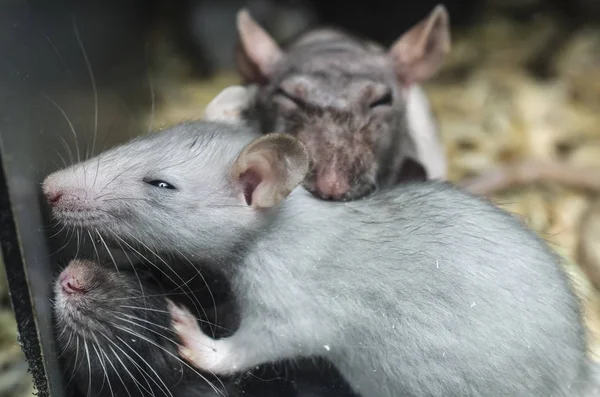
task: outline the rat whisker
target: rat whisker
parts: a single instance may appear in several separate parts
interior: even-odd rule
[[[70,69],[64,59],[60,53],[57,48],[51,40],[49,36],[46,34],[44,34],[44,35],[48,42],[55,52],[60,60],[64,67],[72,77],[73,74],[72,71]]]
[[[136,267],[128,254],[128,249],[126,249],[120,241],[116,240],[115,240],[119,247],[126,257],[137,279],[141,289],[143,295],[143,290],[142,283],[137,272]],[[129,250],[130,253],[137,257],[134,251]],[[144,304],[146,307],[146,301],[144,298]],[[113,234],[115,233],[111,231],[112,235]]]
[[[130,170],[127,168],[121,172],[119,173],[105,184],[101,190],[100,188],[100,193],[101,193],[112,183],[126,172]]]
[[[141,388],[142,390],[144,388],[128,369],[128,368],[115,351],[112,346],[109,346],[110,349],[114,356],[121,365],[125,371],[127,373],[134,383],[134,384],[140,393],[141,394],[143,394]],[[120,372],[115,369],[116,373]],[[148,383],[146,379],[144,377],[144,380]],[[151,392],[148,392],[153,395],[155,395]],[[146,392],[147,390],[144,389]]]
[[[126,358],[134,365],[142,375],[148,386],[149,393],[155,396],[152,390],[151,384],[147,381],[149,377],[160,389],[161,386],[151,377],[149,375],[140,365],[136,363],[134,359],[117,344],[110,338],[106,334],[100,333],[106,340],[120,351],[123,355]],[[122,361],[113,349],[111,349],[115,355],[119,360],[125,369],[130,375],[137,384],[136,378],[130,372],[127,367]],[[129,345],[119,337],[117,335],[117,339],[121,340],[129,349],[133,351]],[[141,384],[137,383],[140,387],[144,388]],[[146,361],[142,359],[147,366],[148,364]]]
[[[87,68],[91,82],[94,98],[94,132],[93,137],[92,148],[91,152],[93,156],[95,149],[95,145],[97,137],[98,127],[98,93],[95,79],[93,71],[86,51],[79,33],[74,15],[72,15],[72,25],[74,34],[79,46]],[[87,158],[90,156],[86,156],[86,160]]]
[[[176,355],[170,352],[163,347],[150,340],[142,335],[137,334],[133,331],[127,328],[123,328],[119,327],[122,331],[127,332],[135,336],[144,340],[162,350],[167,354],[171,356],[179,361],[184,365],[191,370],[202,379],[218,394],[225,396],[223,392],[217,389],[215,385],[211,382],[204,376],[186,362]],[[219,378],[219,381],[224,388],[224,385]]]
[[[92,382],[92,376],[91,378],[92,371],[91,364],[88,347],[87,342],[87,340],[84,340],[84,344],[86,355],[88,366],[89,379],[88,386],[88,390],[87,395],[89,396],[91,392]]]
[[[154,322],[132,315],[125,313],[119,313],[126,317],[129,317],[131,320],[128,320],[120,316],[115,316],[116,319],[138,325],[133,320],[135,320],[149,324],[157,328],[168,331],[172,333],[174,333],[174,331],[169,327],[162,326],[157,324]],[[148,329],[144,327],[143,327],[139,325],[141,328]],[[171,341],[175,344],[176,344],[175,341]]]
[[[67,384],[71,384],[70,383],[74,378],[79,369],[83,363],[83,357],[80,364],[78,366],[79,352],[79,345],[80,347],[79,339],[79,335],[77,335],[76,344],[76,353],[74,363],[75,363],[72,374],[67,382]]]
[[[56,153],[61,161],[62,163],[62,167],[58,167],[58,163],[57,165],[56,162],[53,161],[53,164],[59,168],[65,168],[69,165],[68,164],[64,157],[57,151]]]
[[[49,238],[52,239],[56,237],[58,235],[66,228],[67,228],[67,225],[64,223],[63,223],[61,228],[55,233],[50,236]]]
[[[114,265],[116,272],[119,273],[119,269],[117,264],[108,246],[102,236],[98,231],[99,230],[95,229],[95,232],[99,239],[101,243],[102,243],[111,259],[111,260]]]
[[[70,119],[62,107],[49,96],[48,95],[44,93],[44,96],[56,107],[66,120],[73,135],[75,144],[76,146],[77,158],[77,162],[81,162],[81,158],[79,148],[77,144],[77,135],[74,127],[71,120]]]
[[[196,268],[196,267],[179,249],[175,248],[179,255],[195,270],[196,270],[196,274],[200,276],[209,293],[214,310],[215,327],[211,327],[211,331],[214,338],[216,331],[217,317],[218,316],[217,309],[216,301],[212,292],[210,286],[200,270]],[[207,316],[206,312],[202,313]]]
[[[105,364],[98,350],[99,345],[97,349],[98,342],[92,344],[92,346],[98,358],[99,363],[103,371],[104,378],[102,383],[101,390],[103,389],[105,382],[105,380],[108,385],[108,387],[112,397],[114,397],[114,391],[113,391],[109,376],[105,366]]]
[[[159,336],[169,342],[177,346],[181,345],[174,340],[150,328],[136,322],[122,317],[116,316],[116,319],[140,328],[146,330]],[[161,329],[167,330],[175,335],[174,331],[168,327],[158,326],[149,321],[145,321]],[[142,321],[144,320],[138,319]],[[180,368],[182,368],[181,366],[180,364]]]
[[[116,197],[114,198],[104,198],[101,200],[106,201],[141,201],[145,202],[150,201],[146,198],[126,197]],[[100,199],[102,197],[96,197],[96,199]]]
[[[134,319],[136,319],[153,325],[166,330],[171,330],[171,328],[156,325],[156,324],[148,320],[142,319],[136,316],[124,313],[120,313]],[[194,316],[190,316],[199,322],[204,323],[211,325],[217,325],[205,320],[199,319]],[[169,314],[171,313],[168,311],[157,309],[145,309],[149,311],[164,313]],[[133,309],[144,310],[144,308],[128,306],[119,306],[122,307],[129,308]],[[220,326],[216,326],[219,328],[226,331],[231,331],[233,330]]]
[[[101,352],[108,362],[112,368],[115,374],[121,382],[124,387],[125,391],[129,397],[133,397],[132,396],[126,384],[122,378],[121,377],[119,373],[106,353],[102,348]]]
[[[74,258],[77,258],[80,250],[81,245],[81,241],[80,238],[81,238],[79,230],[76,230],[77,240],[77,248],[76,252],[74,256]]]
[[[142,360],[142,361],[156,377],[160,382],[164,388],[164,390],[169,397],[174,397],[167,386],[162,379],[146,359],[145,359],[138,353],[127,343],[120,337],[116,336],[117,340],[118,339],[137,356]],[[125,330],[120,327],[116,327],[123,331],[129,333],[137,338],[150,342],[151,341],[143,336],[132,331]],[[150,378],[158,387],[162,390],[162,388],[154,379]]]
[[[67,238],[65,243],[59,248],[55,251],[53,253],[49,254],[49,257],[51,257],[57,254],[67,247],[71,242],[73,237],[73,235],[75,233],[72,233],[70,238]],[[55,234],[57,234],[61,232],[64,228],[64,226],[60,231]],[[53,237],[55,237],[54,235]]]
[[[175,295],[181,296],[181,295],[185,296],[189,296],[187,292],[163,292],[165,293],[149,294],[141,295],[116,298],[111,298],[104,300],[107,301],[128,301],[132,299],[154,297],[167,297]],[[191,292],[199,292],[203,290],[204,289],[193,289],[195,290],[191,290]]]
[[[71,345],[74,334],[74,332],[72,331],[70,332],[69,333],[69,338],[66,343],[64,347],[58,356],[59,360],[62,357]],[[66,327],[62,330],[65,331],[66,331],[67,327]],[[60,339],[61,337],[62,336],[57,337]]]
[[[119,236],[111,231],[114,237],[119,240],[133,251],[140,255],[144,260],[152,265],[156,269],[164,274],[173,284],[178,285],[173,278],[168,275],[163,269],[152,262],[141,253]],[[163,262],[173,273],[177,275],[177,273],[167,262],[163,261]],[[200,306],[200,303],[195,295],[194,297]],[[181,281],[185,281],[180,277],[179,277]],[[206,313],[203,314],[206,316]]]
[[[90,231],[88,229],[87,233],[89,237],[93,247],[94,251],[95,254],[98,261],[100,261],[100,256],[97,248],[93,237],[92,236]]]
[[[142,241],[134,236],[130,233],[128,233],[131,238],[139,243],[144,247],[159,260],[174,274],[178,277],[180,281],[185,284],[177,286],[183,290],[183,287],[188,287],[188,291],[192,294],[193,299],[191,300],[194,305],[194,309],[198,310],[199,307],[204,316],[208,318],[208,316],[204,308],[197,297],[192,293],[191,289],[188,284],[190,280],[187,282],[176,272],[170,264],[169,264],[146,244]],[[171,279],[172,282],[176,283]],[[214,303],[214,297],[213,300]]]
[[[150,118],[148,124],[148,132],[151,132],[153,129],[155,113],[155,94],[154,83],[152,78],[152,74],[149,66],[147,68],[147,74],[149,86],[150,93],[151,107]],[[148,59],[148,45],[146,45],[144,49],[145,53],[146,61],[147,65],[149,65]]]
[[[68,144],[66,140],[62,135],[58,134],[57,133],[57,137],[65,149],[69,158],[69,165],[73,165],[75,162],[75,160],[73,156],[73,152],[71,147]]]
[[[171,339],[164,335],[148,327],[146,327],[134,321],[125,319],[125,318],[119,316],[115,316],[118,320],[129,323],[133,325],[153,333],[161,337],[174,345],[178,346],[179,345],[175,340]],[[175,333],[172,329],[168,327],[160,326],[150,321],[133,316],[123,313],[125,316],[132,317],[137,320],[148,323],[158,328],[166,330],[175,335]],[[177,360],[180,366],[180,370],[183,377],[183,367],[181,364],[181,360]]]
[[[69,330],[68,327],[64,327],[62,331],[57,337],[56,339],[62,339],[67,331]],[[69,333],[69,338],[66,344],[66,347],[68,347],[72,337],[73,333],[72,331],[70,332]],[[60,317],[57,321],[58,326],[59,325],[65,321],[61,318]],[[52,306],[55,307],[55,303],[53,301]],[[62,349],[65,350],[67,349]]]

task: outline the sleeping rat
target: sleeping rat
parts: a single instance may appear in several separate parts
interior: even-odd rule
[[[198,330],[195,322],[187,322],[182,309],[171,306],[185,348],[181,352],[200,369],[218,374],[232,374],[262,363],[298,357],[321,356],[333,363],[357,393],[363,396],[483,396],[540,397],[577,396],[585,382],[587,369],[586,340],[577,301],[557,258],[538,237],[505,211],[448,183],[436,181],[402,184],[364,199],[342,203],[318,199],[299,186],[309,168],[309,156],[304,144],[287,133],[258,136],[253,130],[229,123],[203,121],[186,123],[133,140],[85,162],[49,175],[42,185],[57,220],[64,224],[150,246],[172,255],[185,255],[220,270],[229,278],[239,308],[240,326],[233,335],[215,340]]]
[[[150,283],[142,272],[120,271],[86,260],[72,260],[55,281],[54,304],[58,341],[67,375],[82,395],[102,397],[125,396],[133,397],[138,396],[200,397],[234,395],[233,385],[226,385],[214,377],[202,374],[179,358],[177,349],[178,339],[171,326],[164,292],[154,283]]]
[[[67,376],[82,395],[98,397],[138,396],[199,397],[219,396],[296,397],[354,397],[336,377],[315,368],[295,375],[290,380],[267,373],[270,377],[250,374],[244,378],[220,379],[205,373],[201,373],[179,358],[177,349],[179,341],[171,326],[171,318],[168,311],[168,302],[181,296],[168,289],[146,270],[118,269],[87,260],[72,260],[55,281],[54,295],[56,323],[58,342]],[[90,382],[90,367],[92,375]]]
[[[255,105],[246,117],[256,119],[264,132],[286,132],[298,137],[307,147],[313,164],[305,183],[306,188],[321,198],[339,200],[349,200],[364,197],[380,186],[386,186],[409,180],[445,179],[447,171],[446,157],[428,101],[419,84],[431,77],[440,67],[445,56],[450,50],[449,16],[445,8],[439,4],[429,15],[402,35],[387,52],[381,46],[335,29],[325,28],[308,31],[282,50],[269,35],[253,20],[245,9],[238,12],[237,23],[239,42],[236,57],[239,70],[246,82],[258,85]]]

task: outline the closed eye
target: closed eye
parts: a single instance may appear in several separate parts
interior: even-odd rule
[[[168,189],[175,190],[176,188],[172,185],[162,180],[144,180],[144,182],[155,187],[161,188],[164,189]]]
[[[390,91],[370,104],[370,108],[374,108],[382,106],[389,106],[392,104],[393,100],[392,92]]]
[[[282,89],[281,88],[277,88],[274,93],[275,96],[279,96],[284,98],[292,102],[297,106],[300,107],[304,107],[306,106],[305,102],[304,102],[300,99],[291,95]]]

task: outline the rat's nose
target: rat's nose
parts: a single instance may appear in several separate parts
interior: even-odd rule
[[[48,202],[50,205],[55,206],[60,200],[63,195],[62,192],[54,192],[56,193],[51,193],[47,194],[47,198]]]
[[[85,292],[83,285],[76,280],[70,273],[66,272],[60,275],[60,283],[63,291],[69,295],[76,294],[80,294]]]
[[[350,189],[350,185],[345,179],[340,177],[334,173],[325,173],[327,174],[322,174],[317,177],[316,188],[316,192],[318,196],[324,199],[331,199],[338,200],[342,198]]]

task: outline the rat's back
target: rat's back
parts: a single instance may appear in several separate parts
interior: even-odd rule
[[[340,261],[351,265],[346,272],[357,294],[363,294],[357,312],[369,313],[364,319],[365,328],[358,327],[350,338],[367,344],[369,349],[377,349],[376,343],[387,340],[387,350],[380,355],[383,360],[389,360],[390,374],[426,396],[576,396],[587,367],[585,336],[578,300],[572,291],[559,259],[540,238],[523,226],[517,218],[446,183],[428,182],[400,187],[347,206],[355,222],[340,241],[355,242],[335,252]],[[373,244],[357,246],[356,241],[378,241]],[[423,382],[431,376],[436,382]],[[397,390],[400,396],[408,390]]]

